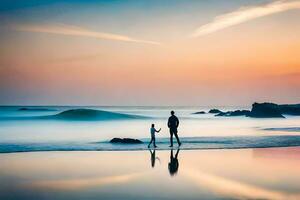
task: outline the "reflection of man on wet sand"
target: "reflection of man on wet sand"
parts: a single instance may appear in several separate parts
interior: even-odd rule
[[[155,162],[157,158],[160,162],[160,159],[154,155],[157,155],[155,154],[155,150],[151,151],[151,149],[149,149],[151,156],[151,165],[153,169],[155,166]]]
[[[173,150],[172,148],[170,155],[170,161],[168,165],[169,172],[171,176],[175,175],[177,173],[179,166],[178,158],[179,150],[178,148],[174,158],[173,154]]]

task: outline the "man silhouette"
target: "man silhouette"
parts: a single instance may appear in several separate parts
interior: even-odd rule
[[[177,127],[178,129],[179,124],[179,120],[178,119],[175,115],[175,112],[173,111],[171,111],[171,115],[168,120],[168,125],[170,132],[170,147],[173,147],[173,135],[175,135],[177,142],[180,147],[181,143],[177,134],[178,132]]]

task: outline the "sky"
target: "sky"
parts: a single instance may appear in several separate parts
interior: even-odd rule
[[[0,0],[0,105],[117,105],[140,106],[153,105],[157,106],[176,105],[188,106],[237,105],[249,105],[255,102],[300,103],[300,0],[213,0],[209,1],[199,0],[174,1],[144,0],[137,1],[123,0],[93,0],[89,1],[79,0]]]

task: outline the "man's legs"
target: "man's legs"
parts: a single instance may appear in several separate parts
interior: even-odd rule
[[[174,131],[174,134],[176,138],[177,142],[179,145],[180,147],[181,143],[180,141],[177,133],[179,131],[175,130],[177,131]]]
[[[154,147],[158,147],[156,145],[156,140],[154,136],[153,141]]]
[[[170,147],[173,147],[173,133],[171,129],[170,130]]]

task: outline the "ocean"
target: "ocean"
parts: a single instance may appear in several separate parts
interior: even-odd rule
[[[242,109],[251,109],[246,107],[171,107],[142,106],[138,107],[122,106],[2,106],[0,109],[0,153],[40,151],[73,151],[77,150],[86,151],[90,151],[94,150],[101,151],[140,150],[145,150],[150,137],[149,129],[153,122],[157,129],[162,128],[161,132],[157,134],[157,142],[158,148],[163,150],[168,149],[169,141],[169,131],[167,127],[167,121],[171,110],[174,110],[176,115],[180,121],[180,125],[178,131],[179,136],[183,142],[182,149],[214,149],[279,147],[300,146],[300,116],[287,116],[283,119],[274,118],[264,119],[249,118],[244,116],[238,117],[217,117],[212,114],[207,113],[211,108],[217,108],[223,111]],[[142,140],[144,144],[132,145],[122,145],[108,143],[113,137],[128,138],[133,138]],[[83,113],[69,111],[79,109],[90,109]],[[205,111],[206,114],[192,114],[199,111]],[[67,114],[61,113],[68,110]]]

